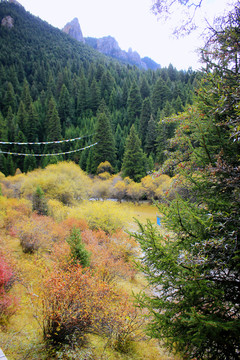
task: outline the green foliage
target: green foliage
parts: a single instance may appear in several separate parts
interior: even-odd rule
[[[106,113],[100,113],[98,116],[96,128],[95,142],[97,142],[97,144],[94,149],[94,157],[95,169],[96,167],[96,170],[100,163],[107,161],[113,166],[115,166],[116,157],[116,153],[114,137],[112,131],[112,130],[109,119]]]
[[[112,134],[110,139],[115,143],[116,149],[108,150],[108,157],[99,159],[99,163],[95,164],[95,158],[90,150],[87,161],[80,153],[68,154],[66,158],[78,164],[81,158],[82,168],[90,173],[95,173],[100,162],[109,161],[114,168],[121,169],[125,143],[132,123],[138,132],[144,149],[145,143],[145,132],[150,115],[145,102],[144,112],[141,116],[142,102],[148,98],[153,99],[155,113],[160,106],[161,110],[167,114],[173,111],[180,111],[181,105],[185,106],[191,97],[194,81],[196,74],[191,71],[178,71],[172,68],[143,71],[135,67],[127,66],[105,56],[86,45],[72,39],[61,31],[26,12],[24,8],[3,0],[0,4],[0,18],[7,16],[14,18],[14,28],[10,31],[3,26],[0,27],[0,105],[2,113],[0,117],[0,141],[16,141],[21,130],[21,137],[31,142],[36,141],[44,142],[72,138],[68,136],[70,128],[76,131],[74,137],[83,136],[82,140],[74,143],[70,142],[47,147],[41,146],[37,147],[40,153],[65,152],[81,148],[92,143],[93,139],[84,136],[95,133],[94,128],[99,116],[98,110],[102,100],[107,104],[104,112],[109,119]],[[22,171],[29,171],[40,166],[45,166],[49,163],[49,159],[36,158],[30,165],[28,159],[24,160],[14,156],[10,165],[6,156],[0,161],[5,164],[1,168],[6,176],[13,172],[8,166],[18,168]],[[19,148],[19,146],[4,145],[2,151],[28,153],[37,152],[29,145]],[[157,91],[157,84],[161,79],[164,83],[161,92]],[[52,158],[55,162],[65,160],[58,157],[59,161]],[[112,158],[109,157],[112,150]]]
[[[240,292],[239,287],[239,211],[240,207],[239,196],[239,139],[238,135],[239,119],[237,94],[239,87],[239,69],[234,60],[238,56],[239,48],[236,44],[240,22],[239,3],[220,24],[220,28],[213,30],[206,48],[203,52],[207,70],[198,93],[195,105],[181,117],[181,124],[172,141],[172,165],[175,171],[181,172],[185,182],[189,187],[189,195],[187,200],[178,197],[166,206],[159,206],[159,211],[163,216],[163,224],[168,233],[164,234],[149,222],[145,225],[139,224],[141,230],[134,235],[140,242],[144,255],[140,267],[147,276],[154,290],[152,295],[143,294],[138,296],[140,306],[148,308],[152,317],[149,327],[150,335],[164,341],[169,349],[182,353],[185,358],[210,359],[237,359],[239,355],[240,334],[239,311]]]
[[[80,263],[82,267],[88,267],[90,264],[90,253],[86,250],[81,238],[81,233],[79,229],[73,228],[69,237],[67,241],[70,246],[71,252],[71,256],[74,262],[76,263]]]
[[[146,174],[145,165],[145,157],[143,152],[141,148],[141,143],[139,138],[136,132],[134,125],[132,125],[129,135],[126,141],[126,143],[122,167],[123,177],[129,177],[135,181],[140,181],[142,177]]]
[[[35,193],[33,194],[32,203],[32,210],[37,212],[38,215],[47,215],[48,210],[47,208],[47,204],[44,193],[40,186],[37,186]]]

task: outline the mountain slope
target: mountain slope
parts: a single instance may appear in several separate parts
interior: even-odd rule
[[[117,170],[121,169],[126,139],[133,123],[142,139],[142,146],[147,156],[151,155],[153,161],[158,161],[157,134],[146,148],[146,139],[150,128],[148,122],[153,114],[156,123],[165,116],[181,111],[185,105],[191,103],[195,72],[178,71],[171,66],[161,69],[143,71],[135,66],[124,64],[97,51],[87,44],[78,41],[29,13],[22,7],[10,2],[0,1],[0,171],[7,175],[15,173],[16,167],[23,171],[28,171],[40,166],[45,167],[48,163],[66,159],[73,160],[90,173],[97,167],[94,147],[83,152],[81,149],[94,142],[94,137],[89,135],[94,133],[100,112],[109,117],[116,149],[116,163],[111,165]],[[58,142],[62,139],[79,139],[69,142]],[[32,142],[46,142],[50,144],[31,145]],[[61,153],[61,156],[45,155]],[[174,132],[169,130],[167,138]],[[114,38],[112,43],[118,49]],[[19,143],[27,143],[20,147]]]

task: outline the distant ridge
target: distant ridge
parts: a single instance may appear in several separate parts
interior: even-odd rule
[[[130,48],[127,52],[120,48],[116,39],[111,36],[108,36],[100,38],[96,38],[90,37],[84,38],[82,34],[81,28],[79,22],[77,18],[74,18],[71,22],[67,23],[63,29],[63,31],[73,38],[79,41],[87,44],[93,48],[101,53],[116,59],[127,64],[134,65],[140,68],[145,70],[150,69],[155,70],[161,66],[151,59],[147,57],[141,59],[140,55],[135,51]]]

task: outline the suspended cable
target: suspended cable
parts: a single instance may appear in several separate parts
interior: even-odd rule
[[[38,157],[49,156],[56,156],[68,154],[78,152],[87,149],[96,145],[98,144],[96,143],[89,145],[83,148],[78,149],[66,152],[58,153],[39,154],[23,153],[19,153],[9,152],[1,151],[0,149],[0,154],[7,154],[17,156],[34,156]]]
[[[6,145],[4,144],[19,145],[38,145],[45,144],[43,145],[52,144],[57,144],[67,142],[71,142],[85,138],[93,135],[95,134],[89,134],[91,135],[86,135],[81,137],[70,139],[59,140],[55,141],[39,142],[6,142],[0,141],[0,144]]]

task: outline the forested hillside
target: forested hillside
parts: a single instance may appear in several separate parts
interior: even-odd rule
[[[87,45],[78,42],[59,30],[27,12],[20,6],[1,0],[0,7],[0,117],[0,171],[7,175],[13,175],[18,167],[24,173],[40,166],[44,167],[48,164],[63,160],[73,160],[89,173],[95,173],[100,162],[109,161],[115,171],[121,170],[127,137],[133,124],[138,139],[142,160],[142,166],[140,178],[156,165],[163,162],[167,138],[172,137],[176,123],[167,123],[163,121],[164,117],[182,111],[186,105],[192,103],[196,73],[192,71],[178,71],[171,65],[167,68],[145,71],[120,63],[101,54]],[[59,154],[63,155],[51,156],[32,156],[36,154]],[[75,141],[55,143],[66,139],[81,138]],[[97,142],[98,144],[83,151],[78,150]],[[16,156],[15,153],[28,154],[30,156]],[[42,144],[28,144],[35,142]]]

